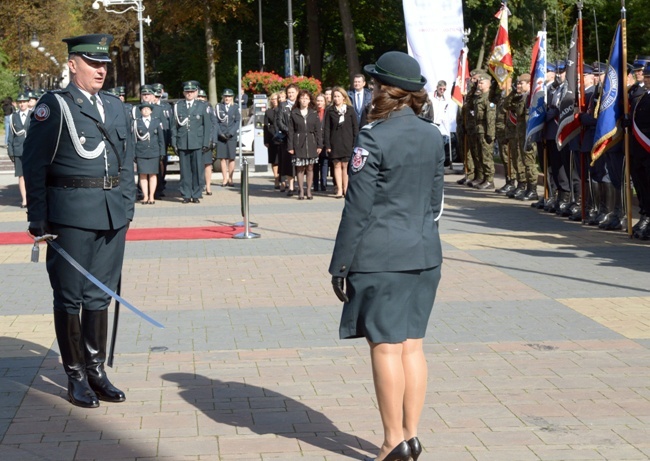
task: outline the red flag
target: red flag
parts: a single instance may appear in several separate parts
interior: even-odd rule
[[[488,64],[490,72],[500,84],[503,84],[513,72],[513,64],[508,32],[508,17],[510,12],[504,3],[499,12],[494,16],[501,21],[492,47]]]
[[[467,56],[466,54],[467,48],[462,48],[458,59],[457,76],[452,88],[451,95],[452,100],[462,107],[464,102],[464,96],[467,90],[467,83],[470,79],[469,68],[467,64]]]

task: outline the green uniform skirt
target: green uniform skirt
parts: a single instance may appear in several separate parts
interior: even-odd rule
[[[441,266],[427,269],[399,272],[349,273],[347,280],[347,294],[350,301],[344,304],[339,331],[340,339],[365,337],[373,343],[399,343],[409,339],[423,338],[426,333],[427,324],[432,310],[441,274]]]

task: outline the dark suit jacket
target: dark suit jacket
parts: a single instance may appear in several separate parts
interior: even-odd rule
[[[350,164],[350,178],[343,212],[329,269],[330,274],[347,278],[348,272],[377,272],[419,270],[438,266],[442,263],[442,254],[437,222],[443,207],[444,164],[445,156],[442,135],[434,125],[417,117],[409,107],[391,114],[388,119],[370,124],[360,131]]]
[[[138,118],[134,123],[135,157],[138,158],[155,158],[162,157],[165,153],[164,129],[161,120],[155,117],[151,117],[148,129],[142,118]],[[149,135],[149,140],[142,140],[141,138],[146,137],[147,132]]]
[[[23,145],[25,141],[27,131],[29,127],[30,119],[30,113],[28,110],[24,125],[22,121],[19,110],[11,115],[8,137],[8,143],[7,147],[9,157],[21,157],[23,152]],[[20,133],[23,132],[20,136],[15,133]]]
[[[172,114],[171,129],[171,145],[181,150],[197,150],[210,147],[212,130],[210,110],[209,105],[202,101],[194,100],[191,108],[188,110],[187,105],[185,100],[180,100],[174,106],[174,113]],[[186,119],[188,123],[184,123]]]
[[[84,159],[76,152],[67,123],[62,119],[63,115],[55,94],[60,95],[70,110],[76,131],[83,148],[88,151],[95,149],[104,137],[97,125],[102,122],[98,111],[74,84],[69,84],[64,90],[49,92],[42,96],[32,115],[23,154],[23,160],[28,202],[28,220],[32,222],[45,221],[86,229],[97,230],[119,229],[133,218],[135,197],[133,140],[131,136],[123,104],[117,96],[100,92],[105,114],[104,126],[116,150],[106,141],[108,176],[119,176],[119,186],[106,190],[102,188],[80,188],[48,187],[48,178],[102,178],[106,175],[104,154],[94,159]]]
[[[356,100],[355,90],[353,89],[348,91],[348,95],[350,99],[352,105],[357,118],[357,122],[359,123],[361,119],[362,114],[366,106],[371,103],[372,97],[372,93],[369,89],[365,88],[363,90],[363,98],[362,105],[360,109],[357,107]]]
[[[294,110],[291,110],[288,136],[287,141],[287,150],[293,150],[295,158],[318,158],[317,148],[322,148],[322,136],[321,123],[316,111],[312,109],[308,109],[307,118],[303,117],[298,108],[294,105]]]

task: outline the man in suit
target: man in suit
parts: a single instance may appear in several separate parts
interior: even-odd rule
[[[46,93],[34,109],[23,153],[28,206],[29,233],[35,237],[51,234],[57,235],[56,242],[84,268],[112,290],[116,290],[121,276],[127,228],[134,215],[135,190],[133,164],[133,143],[123,105],[118,97],[101,91],[105,79],[112,35],[93,34],[64,39],[68,47],[68,65],[71,77],[70,84],[64,89]],[[77,271],[59,253],[48,246],[46,265],[53,291],[54,325],[64,369],[68,377],[68,398],[74,405],[90,408],[99,407],[99,400],[121,402],[125,400],[125,394],[110,383],[105,372],[107,329],[107,310],[111,298]]]
[[[22,199],[21,204],[21,208],[26,208],[26,194],[22,163],[23,145],[25,141],[30,119],[30,111],[28,105],[29,97],[24,94],[20,94],[16,100],[18,104],[18,111],[10,115],[10,119],[7,148],[9,157],[14,163],[15,177],[18,177],[20,194]]]
[[[348,93],[356,114],[358,124],[361,120],[361,117],[365,108],[372,101],[372,93],[369,89],[365,88],[366,82],[365,78],[363,74],[356,74],[353,78],[353,89],[348,91]]]
[[[210,151],[211,135],[211,126],[210,111],[207,104],[196,99],[199,88],[196,81],[188,81],[183,83],[184,99],[175,104],[173,110],[173,119],[171,125],[171,143],[172,147],[180,159],[180,191],[183,198],[183,203],[200,203],[204,181],[203,153]]]

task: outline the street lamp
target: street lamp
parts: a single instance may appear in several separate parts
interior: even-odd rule
[[[151,21],[150,17],[143,18],[142,14],[145,8],[143,4],[143,0],[95,0],[92,5],[93,9],[98,10],[100,7],[100,3],[103,4],[105,11],[118,14],[123,14],[130,10],[134,10],[137,12],[139,25],[139,36],[142,41],[143,37],[143,27],[142,23],[146,22],[149,27]],[[144,55],[144,46],[140,46],[140,82],[141,86],[145,84]],[[116,6],[122,8],[121,10],[108,9],[113,6]]]
[[[30,44],[33,47],[31,48],[35,48],[35,49],[39,47],[40,43],[38,39],[37,34],[34,32],[31,39]]]

